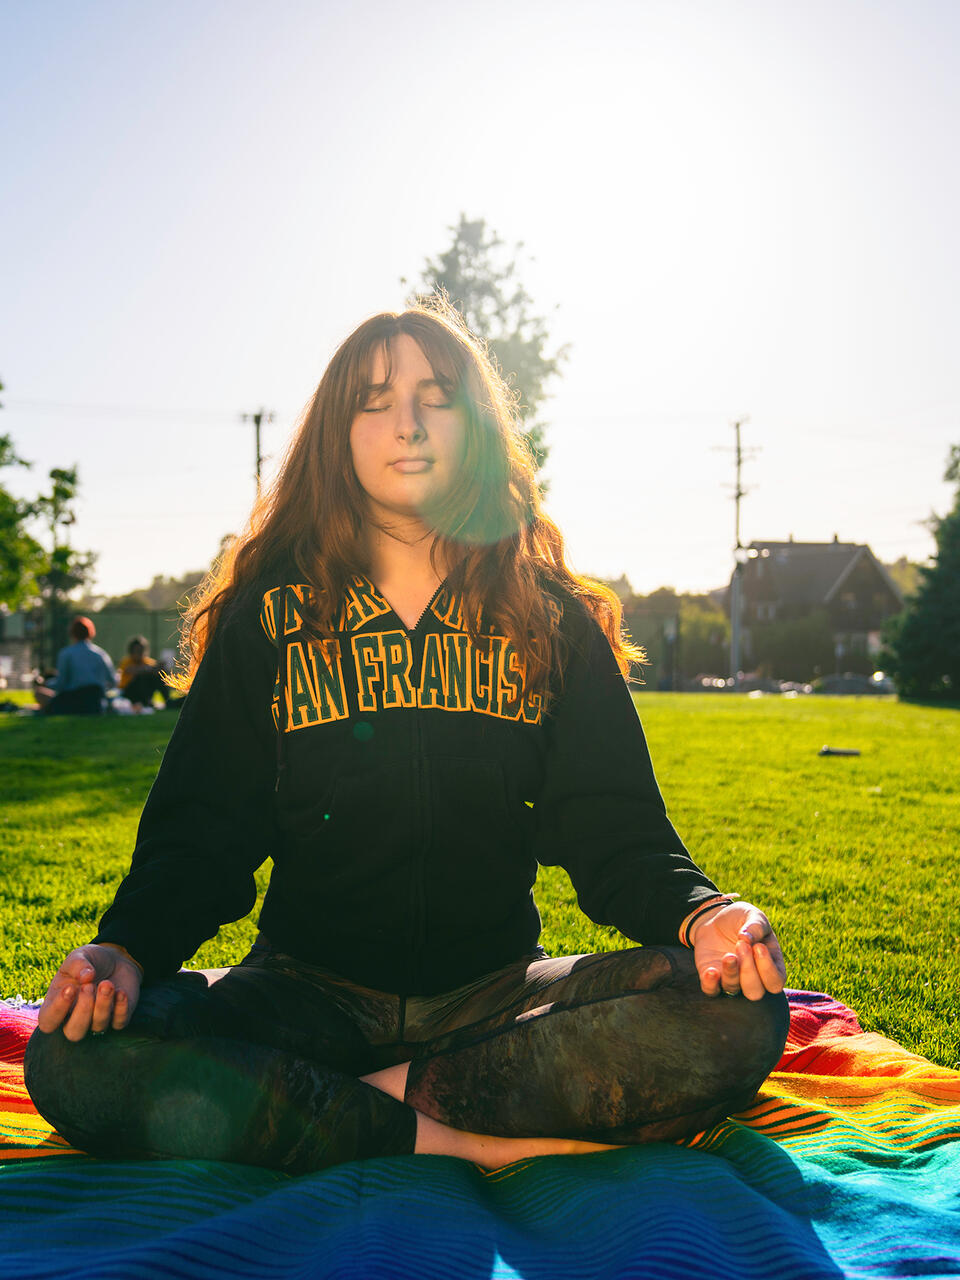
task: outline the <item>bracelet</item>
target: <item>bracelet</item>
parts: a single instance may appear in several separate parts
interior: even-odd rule
[[[739,893],[721,895],[704,904],[689,917],[681,935],[681,941],[684,946],[689,948],[693,945],[690,940],[690,931],[695,922],[703,915],[709,911],[730,905],[739,898]]]

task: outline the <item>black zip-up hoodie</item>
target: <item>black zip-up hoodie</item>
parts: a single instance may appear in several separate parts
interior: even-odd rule
[[[507,638],[493,633],[486,648],[469,640],[458,596],[443,586],[411,631],[367,579],[358,576],[346,593],[335,636],[322,647],[309,644],[300,629],[305,586],[275,586],[247,608],[240,607],[222,621],[201,663],[142,815],[132,866],[103,918],[96,941],[122,944],[144,967],[147,980],[172,974],[223,923],[246,915],[256,902],[254,871],[270,855],[275,863],[258,924],[275,948],[371,987],[403,994],[430,994],[453,988],[533,952],[541,927],[532,892],[538,862],[567,868],[585,914],[639,942],[675,944],[682,917],[718,889],[693,863],[666,815],[637,714],[606,638],[578,600],[555,595],[567,652],[562,683],[549,703],[523,692],[520,659]]]

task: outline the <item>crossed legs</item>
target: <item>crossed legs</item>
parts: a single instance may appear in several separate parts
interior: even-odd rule
[[[528,1155],[682,1137],[748,1104],[782,1052],[787,1026],[786,1000],[709,999],[701,994],[689,951],[641,947],[630,951],[521,963],[445,996],[401,999],[273,955],[242,964],[218,981],[190,972],[145,989],[130,1027],[72,1043],[58,1031],[32,1037],[25,1064],[28,1088],[39,1110],[75,1145],[102,1155],[207,1157],[262,1164],[296,1174],[353,1159],[427,1151],[458,1155],[492,1166]]]

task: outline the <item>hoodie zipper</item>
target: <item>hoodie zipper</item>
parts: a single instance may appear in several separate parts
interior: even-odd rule
[[[420,979],[427,937],[426,874],[426,849],[432,834],[431,814],[427,802],[428,780],[428,767],[423,754],[422,713],[419,707],[413,707],[413,713],[418,825],[414,874],[414,907],[413,952],[415,979]],[[426,605],[409,634],[415,657],[422,666],[425,641],[419,633],[421,624],[442,590],[442,583]]]

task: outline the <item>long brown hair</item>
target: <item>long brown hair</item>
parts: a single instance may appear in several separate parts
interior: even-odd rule
[[[457,480],[429,519],[435,532],[431,552],[434,565],[454,566],[448,584],[462,593],[464,621],[476,643],[493,621],[514,644],[524,664],[526,689],[544,691],[563,657],[557,619],[543,591],[551,584],[580,599],[601,627],[625,676],[631,662],[643,661],[642,652],[622,635],[620,599],[605,585],[573,573],[565,564],[563,538],[557,526],[543,513],[531,453],[520,429],[516,401],[483,346],[443,297],[400,313],[379,313],[361,324],[336,351],[300,421],[275,480],[256,502],[245,531],[230,545],[202,585],[184,617],[183,642],[187,668],[173,681],[184,692],[226,611],[268,573],[287,569],[313,588],[304,612],[304,628],[317,642],[331,633],[347,582],[365,569],[361,535],[367,500],[352,466],[349,429],[365,401],[374,354],[381,351],[389,371],[391,341],[404,333],[420,345],[439,383],[463,412],[466,424],[464,461]]]

